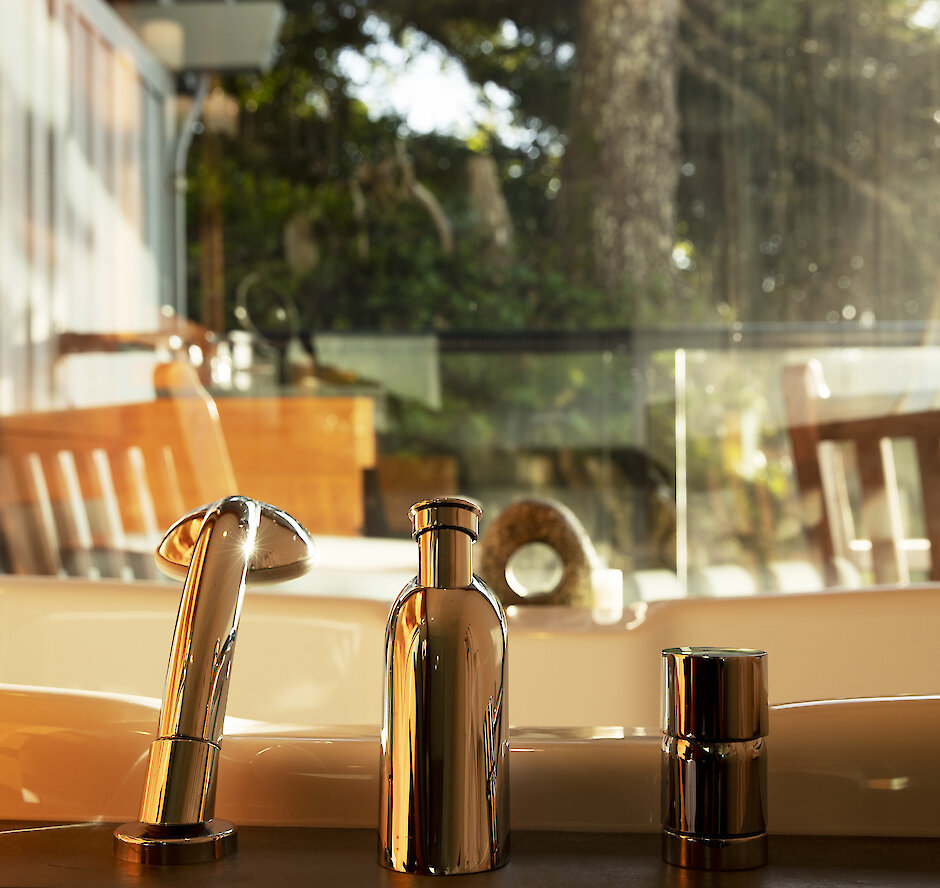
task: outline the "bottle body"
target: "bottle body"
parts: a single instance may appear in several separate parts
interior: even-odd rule
[[[381,864],[399,872],[434,874],[472,873],[497,868],[509,860],[509,741],[506,708],[507,668],[507,623],[499,601],[478,577],[470,574],[462,585],[428,585],[428,579],[461,579],[453,571],[428,574],[423,556],[418,577],[403,590],[391,609],[386,634],[386,671],[381,742],[379,827]],[[446,553],[450,543],[466,548],[468,573],[470,539],[461,529],[441,528],[441,535],[458,535],[450,539],[434,539],[437,529],[426,532],[421,547]]]

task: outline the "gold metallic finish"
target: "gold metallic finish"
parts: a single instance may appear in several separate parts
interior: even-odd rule
[[[168,865],[208,862],[219,859],[237,850],[237,832],[233,823],[220,819],[212,819],[189,830],[176,830],[171,836],[167,834],[167,828],[141,823],[126,823],[120,836],[116,831],[113,842],[114,855],[119,859],[137,864]]]
[[[140,822],[147,824],[182,824],[201,823],[211,818],[214,805],[215,778],[217,774],[219,747],[206,741],[177,738],[158,738],[151,746],[147,772],[140,810]]]
[[[470,537],[463,532],[438,529],[432,532],[424,532],[417,538],[419,551],[419,576],[421,585],[437,588],[463,588],[471,585],[473,575],[472,570],[470,548]]]
[[[207,511],[194,543],[173,640],[158,731],[159,737],[187,737],[217,744],[221,741],[231,665],[248,567],[247,553],[254,547],[261,512],[259,504],[243,498],[232,498]]]
[[[500,603],[480,579],[471,573],[470,551],[477,527],[456,527],[464,512],[478,519],[479,509],[460,500],[435,500],[431,509],[420,503],[412,510],[419,546],[419,573],[398,597],[391,609],[386,633],[386,677],[381,738],[379,828],[381,865],[400,872],[436,875],[479,872],[505,865],[509,854],[509,742],[505,691],[507,684],[507,623]],[[462,513],[454,519],[451,508]]]
[[[441,528],[448,527],[462,530],[469,534],[474,542],[478,538],[479,524],[482,514],[480,507],[471,501],[453,497],[444,497],[422,501],[416,504],[409,511],[413,522],[413,534],[416,538],[427,530],[437,527]]]
[[[766,759],[763,753],[764,739],[731,743],[705,744],[665,735],[662,746],[663,826],[679,833],[726,837],[760,833],[766,831]]]
[[[315,561],[316,549],[308,534],[294,519],[274,507],[239,496],[231,496],[189,514],[172,526],[156,552],[157,565],[175,577],[185,570],[185,581],[171,650],[157,739],[152,745],[138,823],[123,824],[115,830],[115,846],[120,857],[144,863],[194,862],[219,856],[235,848],[235,826],[213,819],[219,754],[236,636],[246,580],[269,583],[303,574]]]
[[[714,648],[672,648],[663,651],[663,688],[661,777],[664,860],[688,868],[728,870],[756,867],[766,862],[767,770],[764,739],[768,724],[766,656],[762,651]]]
[[[259,524],[254,547],[248,554],[251,585],[269,584],[291,579],[306,572],[317,563],[317,550],[306,529],[289,514],[269,504],[258,502],[265,520]],[[155,553],[155,561],[162,572],[174,578],[185,580],[189,570],[199,534],[207,514],[214,507],[210,505],[199,509],[179,519],[168,531]]]
[[[752,869],[763,865],[767,862],[768,850],[767,834],[734,838],[708,838],[686,835],[680,835],[665,829],[662,835],[662,854],[665,861],[676,866],[692,869],[717,870],[728,871]]]
[[[708,741],[741,741],[766,736],[768,729],[766,654],[761,651],[739,649],[692,647],[663,650],[663,683],[662,730],[665,734]]]

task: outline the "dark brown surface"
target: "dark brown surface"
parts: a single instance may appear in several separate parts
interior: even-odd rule
[[[564,886],[673,888],[791,888],[810,886],[940,886],[940,839],[811,838],[771,836],[769,865],[758,870],[736,873],[704,873],[679,869],[661,862],[659,835],[643,835],[516,832],[513,836],[512,860],[506,868],[489,874],[454,877],[461,888],[484,886],[551,888]],[[112,827],[101,824],[21,831],[8,824],[0,832],[0,886],[67,886],[73,888],[140,885],[153,886],[279,886],[358,886],[382,888],[441,884],[441,877],[412,877],[385,871],[375,863],[377,838],[374,831],[248,827],[240,831],[238,853],[221,861],[180,867],[144,867],[116,861],[112,856]]]

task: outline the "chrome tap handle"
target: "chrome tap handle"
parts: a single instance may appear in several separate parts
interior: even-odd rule
[[[213,819],[218,763],[234,648],[246,581],[272,582],[305,573],[316,559],[315,545],[303,527],[283,511],[241,496],[230,496],[181,518],[168,532],[156,552],[157,565],[172,576],[186,577],[171,650],[157,739],[152,744],[138,822],[123,825],[115,831],[115,852],[120,858],[147,863],[193,862],[222,856],[236,848],[236,829],[230,822]]]
[[[662,778],[663,857],[667,862],[684,867],[723,870],[746,869],[764,864],[767,856],[766,815],[766,763],[764,739],[768,732],[766,655],[763,651],[714,648],[671,648],[663,651]]]

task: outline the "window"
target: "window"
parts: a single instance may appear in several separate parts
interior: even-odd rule
[[[178,454],[176,490],[142,519],[126,518],[122,544],[134,555],[114,563],[97,527],[120,502],[121,476],[147,478],[150,455],[134,440],[128,469],[102,469],[102,456],[59,455],[14,460],[12,418],[27,416],[32,436],[42,414],[84,411],[171,400],[173,420],[191,432],[219,410],[221,481],[290,509],[315,535],[408,538],[407,506],[429,495],[457,493],[477,498],[492,519],[520,496],[552,500],[587,532],[598,564],[622,570],[628,598],[789,591],[931,578],[931,504],[925,489],[938,446],[917,441],[937,406],[937,169],[940,140],[940,6],[934,2],[713,2],[385,3],[380,0],[291,3],[269,71],[172,79],[103,6],[88,0],[52,17],[36,3],[4,34],[0,187],[1,411],[7,485],[2,559],[5,570],[139,574],[137,555],[173,511],[198,505],[205,473]],[[20,560],[24,511],[85,554]],[[188,157],[186,195],[162,190],[172,147]],[[881,416],[858,450],[845,422]],[[908,412],[918,421],[888,446],[889,428]],[[82,519],[69,518],[66,505],[82,498],[98,504]],[[177,111],[182,139],[173,143],[163,107]],[[192,369],[181,377],[159,371],[172,358]],[[181,219],[184,199],[187,241],[174,249]],[[48,83],[20,75],[43,68]]]

